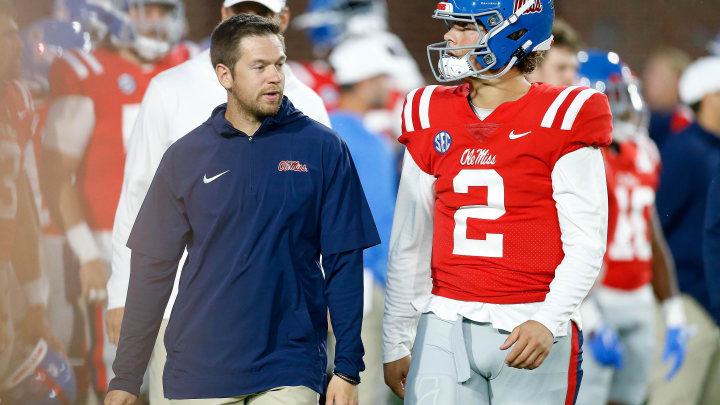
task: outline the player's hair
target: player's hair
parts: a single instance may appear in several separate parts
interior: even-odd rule
[[[560,47],[564,47],[570,50],[571,52],[576,53],[584,49],[584,45],[579,35],[575,29],[573,29],[571,25],[564,20],[557,17],[552,28],[553,42],[553,46]]]
[[[243,38],[251,36],[259,36],[274,35],[278,36],[284,47],[284,39],[282,35],[280,26],[271,20],[256,15],[248,14],[239,14],[223,21],[216,26],[212,33],[211,38],[210,55],[213,66],[220,64],[227,66],[233,73],[235,65],[240,58],[240,43]]]
[[[664,46],[659,48],[652,53],[650,59],[659,59],[666,63],[679,77],[690,64],[692,60],[688,54],[680,49],[668,46]]]
[[[523,74],[527,74],[531,73],[540,65],[541,65],[546,55],[547,51],[536,51],[530,53],[522,59],[520,61],[517,66]]]

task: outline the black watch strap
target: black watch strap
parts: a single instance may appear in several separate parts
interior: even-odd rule
[[[359,378],[355,378],[347,374],[335,370],[333,373],[336,376],[353,385],[357,385],[361,383]]]

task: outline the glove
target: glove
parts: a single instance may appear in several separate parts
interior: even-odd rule
[[[608,325],[604,323],[591,332],[588,343],[594,358],[601,364],[605,366],[611,366],[617,369],[622,368],[623,361],[624,349],[620,341],[616,332]]]
[[[662,305],[667,325],[665,346],[663,351],[662,362],[667,363],[673,361],[669,372],[666,376],[666,380],[671,380],[683,364],[685,357],[688,342],[689,334],[685,324],[685,319],[684,308],[681,300],[679,296],[674,296],[663,301]]]

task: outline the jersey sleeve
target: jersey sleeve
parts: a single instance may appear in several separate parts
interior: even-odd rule
[[[565,141],[561,154],[563,156],[578,149],[589,146],[594,147],[604,147],[610,145],[612,138],[612,117],[607,97],[603,94],[595,90],[589,89],[585,89],[578,94],[566,113],[562,124],[564,129],[570,129],[569,137]]]
[[[48,79],[50,87],[50,94],[51,98],[60,97],[70,95],[84,95],[83,83],[83,79],[89,75],[88,68],[70,51],[61,57],[55,59],[51,65],[48,75]]]
[[[412,158],[420,169],[428,174],[432,174],[431,169],[431,160],[433,148],[432,141],[427,132],[423,127],[420,116],[423,112],[421,102],[427,88],[419,88],[411,91],[407,96],[403,105],[401,135],[398,139],[399,142],[406,146]],[[425,116],[429,115],[428,111],[424,111]],[[429,110],[429,102],[426,110]]]

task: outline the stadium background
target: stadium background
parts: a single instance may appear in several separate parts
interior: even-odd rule
[[[556,0],[556,15],[565,19],[578,30],[587,45],[617,51],[636,72],[642,69],[644,61],[653,49],[666,45],[675,46],[687,52],[694,58],[707,53],[707,45],[717,32],[717,28],[720,24],[720,1],[714,0]],[[425,49],[428,44],[439,41],[444,31],[442,23],[430,19],[436,0],[388,0],[390,30],[400,36],[409,50],[414,56],[427,80],[431,80]],[[223,0],[185,0],[189,28],[188,39],[199,41],[209,34],[220,18],[219,11]],[[13,0],[17,7],[19,25],[23,26],[51,14],[53,0]],[[309,42],[302,32],[291,32],[287,39],[288,56],[293,60],[308,60],[313,58]],[[297,16],[304,11],[309,0],[288,0],[288,5],[293,15]]]

